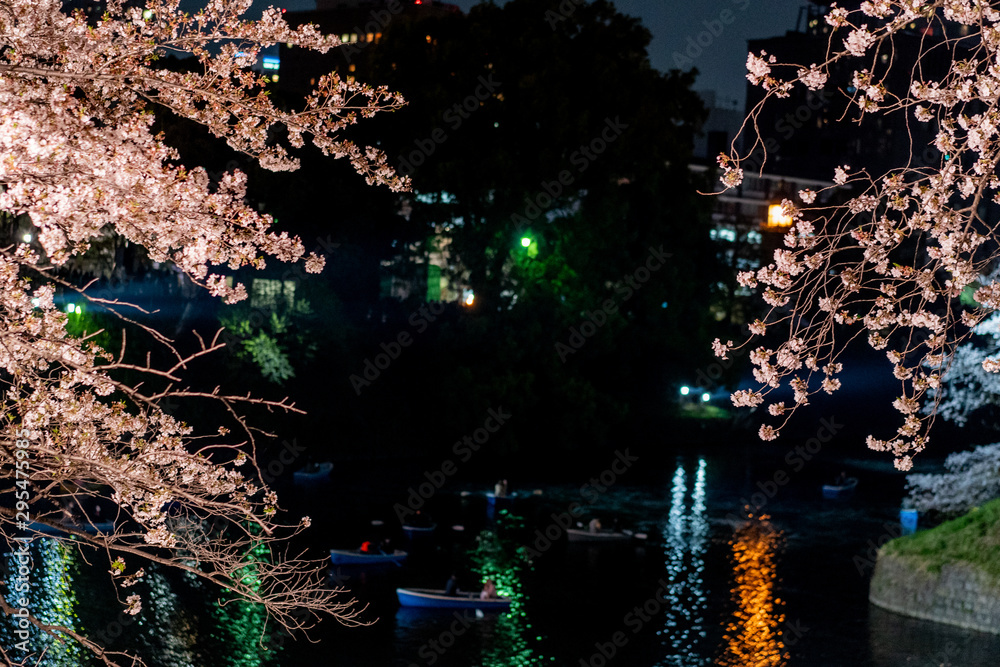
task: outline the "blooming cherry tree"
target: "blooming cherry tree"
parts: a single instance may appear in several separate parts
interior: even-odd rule
[[[959,515],[996,498],[1000,497],[1000,443],[976,447],[974,450],[949,454],[944,465],[946,472],[935,474],[911,474],[907,476],[907,486],[910,501],[914,508],[922,512],[936,512],[946,515]]]
[[[1000,352],[1000,313],[995,313],[973,328],[976,335],[973,340],[957,346],[940,385],[932,395],[935,400],[926,404],[925,411],[935,410],[939,416],[961,426],[965,425],[970,415],[979,408],[1000,405],[1000,373],[989,370]]]
[[[277,520],[277,498],[261,482],[254,458],[255,432],[236,412],[240,403],[295,412],[293,403],[186,389],[180,372],[194,359],[221,348],[217,340],[204,340],[194,355],[181,355],[164,337],[149,331],[176,356],[169,369],[127,363],[124,350],[103,350],[87,337],[71,337],[55,302],[59,290],[72,288],[59,278],[59,268],[101,235],[116,234],[145,247],[154,261],[171,262],[196,283],[231,303],[246,297],[242,284],[229,284],[219,268],[264,267],[266,257],[303,264],[309,273],[322,270],[323,259],[306,252],[300,239],[272,230],[273,220],[245,203],[246,176],[229,172],[213,185],[203,169],[182,167],[175,152],[150,130],[157,113],[166,110],[197,123],[270,170],[293,170],[299,165],[289,151],[310,142],[331,157],[347,159],[368,182],[403,191],[410,184],[390,169],[382,152],[346,141],[343,130],[360,119],[404,103],[395,93],[329,75],[320,79],[300,110],[281,109],[268,96],[268,80],[251,69],[261,49],[282,42],[323,53],[340,45],[337,37],[321,35],[313,25],[290,29],[277,9],[267,9],[258,21],[244,18],[252,0],[209,0],[198,14],[181,14],[177,0],[147,0],[144,9],[109,0],[105,15],[89,22],[82,12],[62,13],[60,0],[0,0],[0,212],[31,218],[40,248],[22,242],[0,250],[0,381],[3,385],[2,494],[18,498],[17,507],[0,506],[0,530],[7,540],[59,529],[60,538],[97,546],[111,560],[113,577],[123,589],[142,579],[142,562],[178,567],[265,607],[273,619],[291,629],[307,628],[318,616],[332,614],[345,623],[357,623],[358,608],[324,584],[319,563],[286,556],[286,541],[309,524],[282,526]],[[241,437],[200,433],[163,411],[165,401],[204,398],[219,402],[232,414]],[[115,664],[96,642],[69,628],[49,626],[30,614],[37,630],[78,642]],[[89,531],[108,516],[96,517],[97,498],[116,507],[114,532]],[[176,72],[157,65],[167,55],[194,58],[196,72]],[[141,607],[141,592],[121,593],[123,608],[134,615]],[[0,594],[0,609],[11,615],[19,603]],[[0,647],[0,660],[15,665],[11,647]],[[263,547],[270,556],[248,560]]]
[[[942,154],[936,164],[920,165],[911,160],[880,175],[844,164],[832,173],[834,188],[849,198],[841,205],[817,204],[817,192],[804,190],[782,204],[793,223],[772,263],[756,271],[739,274],[740,284],[760,290],[770,314],[751,325],[750,356],[760,388],[735,392],[733,402],[738,406],[761,406],[773,390],[787,384],[793,391],[793,404],[772,403],[767,410],[778,422],[761,426],[760,435],[767,440],[777,436],[789,416],[818,392],[837,392],[845,343],[864,336],[871,347],[885,352],[901,390],[893,405],[902,415],[895,433],[869,435],[868,447],[893,454],[897,468],[910,469],[913,456],[927,447],[937,389],[954,350],[988,316],[1000,307],[1000,282],[980,284],[973,295],[981,308],[960,307],[958,297],[997,261],[998,245],[988,206],[1000,202],[1000,110],[1000,11],[977,0],[872,0],[851,11],[833,4],[824,19],[832,28],[825,61],[806,65],[778,62],[774,54],[749,54],[747,80],[765,90],[763,100],[751,112],[748,124],[755,125],[762,106],[789,95],[798,85],[814,91],[831,85],[832,73],[849,71],[851,84],[842,90],[861,123],[867,115],[906,114],[907,124],[918,124],[935,135],[931,143]],[[936,35],[920,41],[918,52],[904,55],[894,49],[894,37],[917,25]],[[720,155],[723,183],[731,188],[742,181],[742,164],[750,155]],[[888,71],[905,67],[908,90],[888,90]],[[982,360],[983,370],[997,373],[1000,364],[992,357]],[[716,353],[724,357],[737,346],[716,341]],[[950,55],[945,71],[935,77],[942,52]]]

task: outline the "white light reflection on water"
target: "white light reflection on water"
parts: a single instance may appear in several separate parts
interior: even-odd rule
[[[678,464],[672,480],[671,503],[667,521],[663,528],[666,575],[664,579],[669,586],[665,592],[665,628],[659,632],[666,654],[658,665],[664,667],[670,666],[685,667],[704,664],[703,649],[699,647],[705,640],[705,615],[707,599],[704,589],[705,554],[709,529],[706,513],[706,460],[700,457],[694,477],[690,510],[686,510],[685,501],[688,492],[687,477],[683,462]]]
[[[151,655],[147,662],[158,667],[194,667],[197,663],[196,648],[198,639],[196,630],[197,622],[183,607],[172,585],[164,576],[157,566],[148,567],[149,572],[144,579],[148,592],[144,597],[144,607],[140,624],[140,631],[145,645],[151,649]]]

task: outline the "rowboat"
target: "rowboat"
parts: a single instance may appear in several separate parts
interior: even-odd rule
[[[311,463],[298,470],[293,473],[293,483],[301,485],[323,482],[329,479],[333,466],[333,462],[322,462],[320,463]]]
[[[359,550],[344,550],[330,549],[330,560],[333,565],[366,565],[389,564],[401,565],[405,560],[407,556],[407,551],[397,550],[389,554],[383,553],[364,553]]]
[[[493,507],[512,507],[517,497],[517,493],[515,493],[499,496],[491,492],[487,492],[485,495],[487,501],[487,505]]]
[[[487,506],[487,519],[494,519],[498,510],[512,510],[516,499],[516,494],[511,494],[498,496],[494,493],[488,491],[485,495]]]
[[[853,496],[858,482],[858,478],[852,477],[846,480],[843,484],[823,485],[822,490],[823,498],[828,499],[833,499],[846,500]]]
[[[485,599],[481,599],[479,593],[458,593],[454,595],[446,595],[443,589],[401,588],[395,589],[401,607],[448,609],[504,610],[510,607],[510,599],[501,597]]]
[[[592,532],[588,529],[576,528],[570,528],[566,530],[568,542],[614,543],[626,542],[638,537],[638,535],[630,532],[622,532],[609,529],[603,529]]]
[[[431,524],[428,526],[417,526],[403,525],[402,529],[406,537],[412,539],[417,539],[430,536],[436,530],[436,524]]]

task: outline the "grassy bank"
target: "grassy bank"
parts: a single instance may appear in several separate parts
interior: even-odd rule
[[[886,553],[920,559],[930,572],[939,572],[943,564],[963,561],[975,566],[992,577],[996,582],[1000,583],[1000,498],[974,509],[964,516],[942,524],[934,528],[890,541],[884,548]]]

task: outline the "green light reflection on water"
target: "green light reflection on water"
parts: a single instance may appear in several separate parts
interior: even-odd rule
[[[213,609],[213,615],[216,620],[217,640],[229,650],[220,652],[218,658],[225,667],[261,667],[274,659],[281,649],[280,643],[270,642],[266,634],[268,615],[263,605],[239,599],[234,594],[221,596],[220,601]],[[260,588],[260,583],[257,577],[256,564],[269,557],[269,551],[265,545],[261,544],[251,550],[247,557],[248,563],[240,572],[243,583],[247,584],[257,593]]]
[[[32,569],[28,578],[30,585],[28,593],[15,593],[12,574],[5,583],[5,596],[12,604],[23,594],[27,599],[29,611],[46,624],[64,627],[88,637],[112,651],[126,651],[138,655],[151,667],[192,667],[209,663],[223,667],[265,667],[280,652],[280,642],[267,642],[265,635],[267,615],[263,607],[226,594],[219,596],[226,604],[209,603],[212,623],[199,622],[201,603],[196,602],[192,608],[182,604],[175,589],[180,583],[190,596],[210,600],[217,595],[193,575],[182,576],[188,584],[167,578],[156,564],[145,564],[147,573],[134,589],[120,590],[121,598],[134,592],[141,595],[143,609],[134,617],[124,614],[113,593],[108,598],[99,581],[84,574],[76,547],[50,538],[40,538],[30,544]],[[78,667],[99,663],[89,650],[74,641],[52,636],[32,627],[28,641],[29,655],[36,659],[44,654],[43,663],[50,667]],[[248,564],[241,573],[252,587],[259,588],[254,562],[267,556],[266,548],[258,548],[248,554]],[[7,617],[0,624],[0,645],[12,647],[21,640],[13,633],[17,619]],[[5,555],[7,572],[16,574],[17,566],[12,553]],[[78,593],[85,590],[82,606]],[[262,638],[271,648],[261,647]]]
[[[531,645],[543,639],[533,629],[527,611],[528,596],[524,593],[522,580],[526,572],[530,572],[534,568],[526,557],[525,551],[512,536],[523,529],[525,519],[501,509],[497,517],[496,528],[481,531],[474,546],[468,554],[473,570],[479,577],[481,585],[488,579],[494,580],[498,594],[511,599],[510,611],[498,617],[493,631],[481,645],[481,667],[529,667],[549,662]]]

